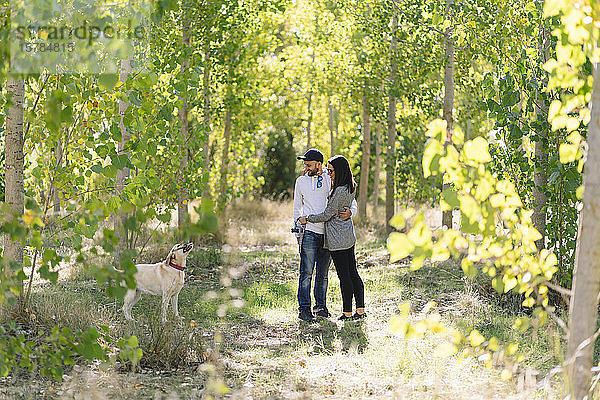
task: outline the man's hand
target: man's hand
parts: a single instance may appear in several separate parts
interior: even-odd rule
[[[342,220],[346,220],[350,218],[352,215],[351,211],[350,211],[349,207],[345,207],[344,210],[339,212],[338,215]]]
[[[299,220],[300,224],[304,225],[308,222],[307,221],[306,217],[300,217],[299,219],[298,217],[298,222]]]

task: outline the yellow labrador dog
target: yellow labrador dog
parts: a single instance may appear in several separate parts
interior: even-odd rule
[[[166,324],[166,315],[169,301],[171,301],[175,316],[179,318],[178,309],[178,295],[184,284],[186,260],[187,256],[193,248],[193,243],[176,244],[169,253],[166,260],[155,264],[136,264],[137,271],[135,275],[136,285],[136,289],[132,289],[128,290],[124,298],[123,311],[126,319],[133,321],[131,314],[132,307],[137,303],[143,293],[162,296],[162,324]]]

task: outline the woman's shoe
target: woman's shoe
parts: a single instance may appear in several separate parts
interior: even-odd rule
[[[351,320],[354,318],[351,316],[350,317],[345,315],[346,314],[342,314],[339,318],[338,316],[338,320],[342,321]]]
[[[364,312],[360,314],[356,312],[355,312],[351,318],[355,320],[362,319],[366,317],[368,315]]]

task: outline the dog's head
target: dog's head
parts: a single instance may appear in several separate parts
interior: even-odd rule
[[[193,248],[193,243],[189,242],[190,243],[184,243],[176,244],[171,250],[167,258],[167,263],[173,263],[177,265],[183,265],[187,256]]]

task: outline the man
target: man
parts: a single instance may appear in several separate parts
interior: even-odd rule
[[[300,246],[300,268],[298,294],[299,312],[299,319],[309,322],[317,321],[314,315],[326,318],[331,315],[326,307],[326,299],[330,258],[329,250],[324,247],[324,223],[307,223],[303,235],[297,235]],[[302,175],[296,179],[294,194],[293,213],[294,223],[301,216],[321,213],[326,209],[328,195],[331,189],[332,183],[328,174],[323,172],[323,155],[318,149],[309,149],[304,155],[296,157],[304,162],[305,168]],[[349,210],[346,206],[344,211],[339,213],[340,218],[347,219],[356,213],[357,207],[355,200]],[[311,312],[311,296],[310,292],[313,272],[316,266],[314,290],[315,305]]]

